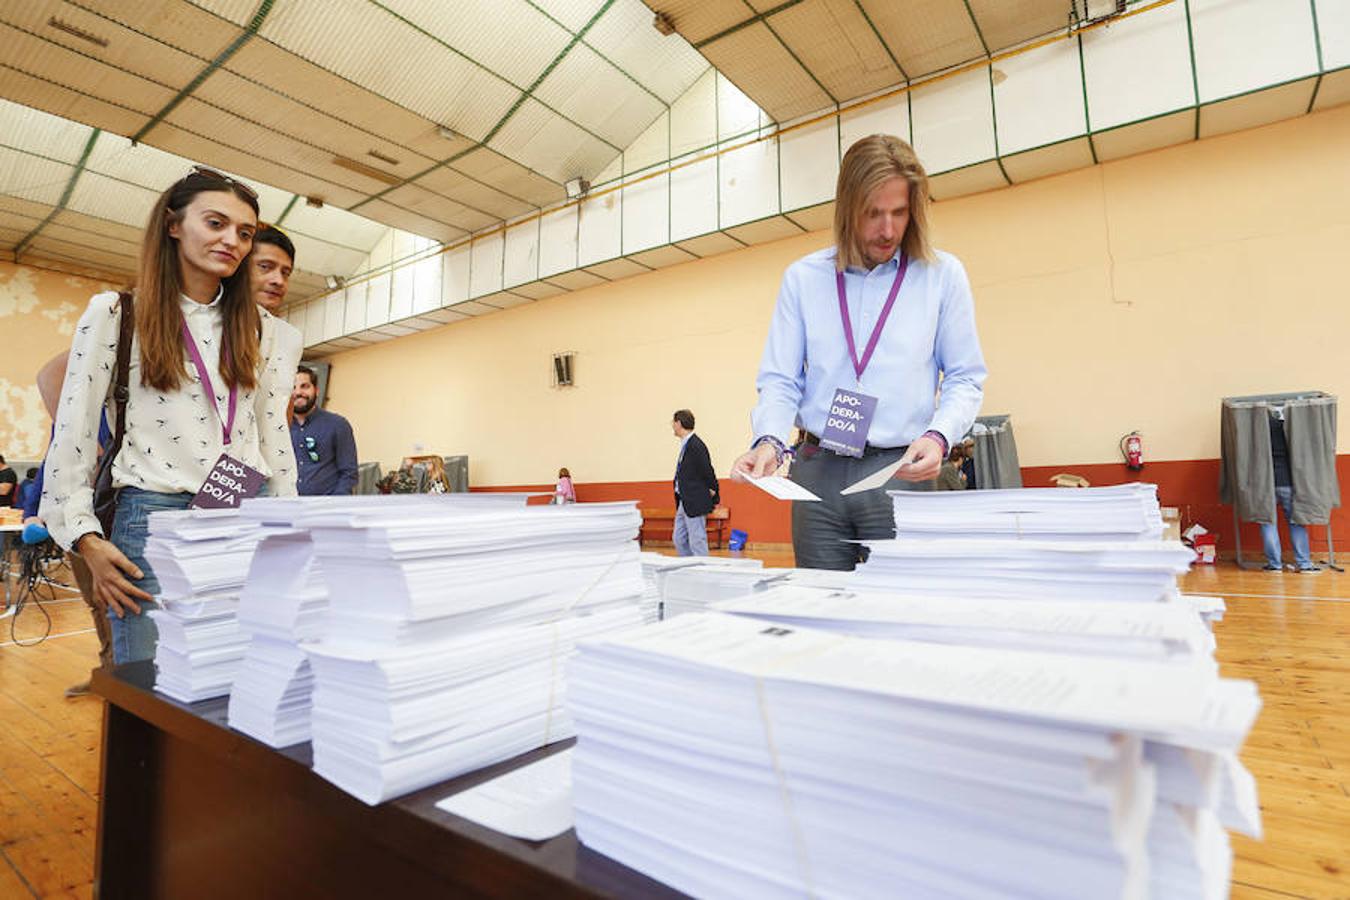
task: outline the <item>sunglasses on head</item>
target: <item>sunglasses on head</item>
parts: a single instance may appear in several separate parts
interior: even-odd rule
[[[236,187],[255,201],[259,199],[255,190],[245,183],[218,171],[201,165],[194,165],[188,174],[181,180],[196,176],[218,181],[230,186]]]

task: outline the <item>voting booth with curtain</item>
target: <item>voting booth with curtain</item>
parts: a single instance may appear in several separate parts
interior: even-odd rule
[[[1221,444],[1220,501],[1233,507],[1236,561],[1244,568],[1257,566],[1243,561],[1239,523],[1278,524],[1270,428],[1271,416],[1281,416],[1288,449],[1292,491],[1292,523],[1308,526],[1325,525],[1329,565],[1336,569],[1330,520],[1331,510],[1342,505],[1336,467],[1337,398],[1320,390],[1223,398],[1221,410]]]
[[[981,416],[977,418],[970,435],[975,440],[975,488],[980,489],[1013,488],[1023,487],[1017,451],[1010,414]]]

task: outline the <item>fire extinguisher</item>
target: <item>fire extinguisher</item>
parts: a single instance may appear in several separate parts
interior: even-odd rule
[[[1133,431],[1121,438],[1120,448],[1128,469],[1135,471],[1143,470],[1144,465],[1143,459],[1142,438],[1138,431]]]

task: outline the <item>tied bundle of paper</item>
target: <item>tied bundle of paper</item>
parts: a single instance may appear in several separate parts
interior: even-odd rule
[[[310,713],[313,675],[301,642],[318,640],[322,635],[323,616],[327,606],[328,590],[308,532],[301,530],[284,530],[267,536],[258,546],[239,603],[239,624],[250,640],[229,698],[228,725],[276,748],[307,741],[310,737]]]
[[[837,634],[972,647],[988,647],[1099,658],[1112,657],[1168,663],[1176,667],[1175,678],[1211,681],[1217,672],[1214,635],[1195,604],[1085,603],[1062,601],[1007,601],[950,597],[924,598],[882,593],[783,587],[720,603],[716,609],[791,627],[808,627]],[[1191,736],[1146,735],[1145,756],[1158,772],[1155,812],[1150,823],[1148,845],[1153,896],[1206,898],[1225,896],[1232,854],[1225,827],[1259,837],[1260,821],[1254,781],[1229,748],[1209,749]],[[1249,682],[1220,682],[1221,699],[1237,717],[1254,716],[1259,703]]]
[[[1024,539],[1052,541],[1162,541],[1164,525],[1155,484],[1136,483],[1114,486],[1067,490],[1059,488],[1035,488],[934,492],[890,491],[898,538]]]
[[[643,584],[636,537],[641,520],[634,503],[526,507],[521,497],[513,506],[445,503],[441,508],[390,514],[379,511],[301,513],[296,524],[309,530],[330,592],[323,640],[305,647],[314,673],[312,736],[314,771],[371,805],[571,736],[574,728],[564,707],[564,664],[578,640],[640,625]]]
[[[718,601],[763,589],[786,578],[789,570],[765,568],[759,560],[702,557],[700,565],[685,567],[661,573],[661,587],[664,618],[705,610]]]
[[[1149,604],[1109,601],[1091,602],[1026,600],[1015,604],[996,599],[948,596],[922,597],[878,591],[850,591],[788,584],[714,604],[717,611],[860,637],[1107,657],[1111,656],[1176,663],[1216,672],[1214,635],[1194,608],[1182,603]]]
[[[150,515],[145,554],[160,581],[159,609],[149,610],[158,630],[155,689],[186,703],[228,694],[249,640],[238,624],[238,597],[253,554],[266,529],[241,518],[237,510],[192,510],[155,512]]]
[[[1011,600],[1052,600],[1162,602],[1176,599],[1176,576],[1186,572],[1195,555],[1179,542],[1151,541],[1076,542],[1029,540],[952,539],[932,540],[898,539],[866,542],[871,551],[868,560],[854,572],[853,588],[928,596],[983,597]]]
[[[664,574],[679,568],[702,565],[703,557],[677,557],[644,550],[640,555],[644,584],[644,592],[641,604],[644,624],[663,619],[662,598],[662,583]]]
[[[1140,898],[1150,896],[1149,827],[1155,811],[1156,769],[1144,753],[1146,738],[1159,733],[1204,750],[1237,750],[1256,711],[1230,701],[1230,685],[1202,668],[1185,678],[1177,664],[857,638],[705,612],[582,645],[569,670],[569,702],[579,731],[573,773],[577,834],[589,846],[695,897],[727,897]]]

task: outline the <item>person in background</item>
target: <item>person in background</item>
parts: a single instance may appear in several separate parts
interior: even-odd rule
[[[303,496],[352,494],[357,480],[357,450],[351,426],[344,417],[320,408],[317,403],[318,387],[315,372],[307,366],[299,366],[295,373],[291,399],[294,418],[289,427],[295,456],[299,467],[298,490]]]
[[[26,507],[29,495],[33,490],[39,471],[38,467],[30,467],[26,472],[24,480],[19,483],[16,493],[16,498],[15,507],[22,509]]]
[[[962,470],[965,477],[965,489],[973,489],[977,488],[974,457],[975,453],[975,440],[971,437],[967,437],[962,444],[963,455]]]
[[[958,444],[952,450],[947,459],[941,467],[937,480],[937,491],[953,491],[965,489],[966,485],[965,475],[962,469],[965,457],[963,445]]]
[[[295,465],[284,422],[288,381],[298,359],[277,340],[287,326],[254,304],[246,263],[257,227],[258,197],[250,187],[224,174],[197,166],[163,193],[151,211],[141,249],[141,266],[132,302],[133,329],[124,440],[110,470],[118,501],[111,531],[106,535],[94,511],[93,475],[96,465],[100,416],[116,414],[111,395],[121,319],[128,306],[116,292],[95,295],[76,328],[59,401],[53,440],[48,453],[40,515],[56,542],[80,555],[89,569],[95,601],[110,619],[114,659],[119,664],[154,657],[158,629],[145,611],[155,608],[159,582],[144,555],[148,518],[153,511],[185,509],[223,452],[262,474],[268,491],[277,496],[295,494]]]
[[[1268,419],[1274,475],[1276,508],[1270,523],[1262,523],[1260,527],[1266,561],[1264,571],[1283,571],[1282,550],[1279,529],[1279,510],[1284,509],[1296,562],[1290,567],[1303,574],[1318,574],[1324,569],[1312,561],[1309,535],[1306,526],[1293,522],[1293,492],[1289,450],[1282,410],[1272,409]]]
[[[575,503],[576,499],[573,482],[568,469],[563,466],[559,471],[553,499],[554,504]]]
[[[732,478],[756,478],[771,474],[783,464],[794,424],[803,432],[789,476],[821,499],[792,504],[792,533],[796,566],[851,571],[867,551],[857,542],[895,536],[892,502],[883,488],[841,496],[841,489],[894,464],[899,466],[886,489],[929,490],[951,446],[969,431],[979,410],[987,371],[976,329],[974,303],[966,271],[958,258],[932,247],[928,217],[930,200],[927,174],[910,145],[894,136],[877,134],[856,141],[841,160],[836,189],[833,245],[794,262],[785,271],[765,344],[756,385],[760,399],[751,414],[752,444],[733,466]],[[861,423],[835,413],[840,398],[854,410],[871,407]]]
[[[295,246],[286,234],[274,226],[263,225],[255,235],[253,251],[250,257],[250,268],[251,282],[255,303],[273,315],[279,315],[288,292],[290,278],[295,266]]]
[[[6,462],[4,456],[0,454],[0,507],[11,507],[16,505],[17,495],[17,474]]]
[[[709,556],[705,518],[720,500],[720,489],[707,446],[694,432],[695,418],[689,409],[680,409],[673,414],[672,433],[681,441],[674,482],[676,506],[672,539],[679,556]]]

